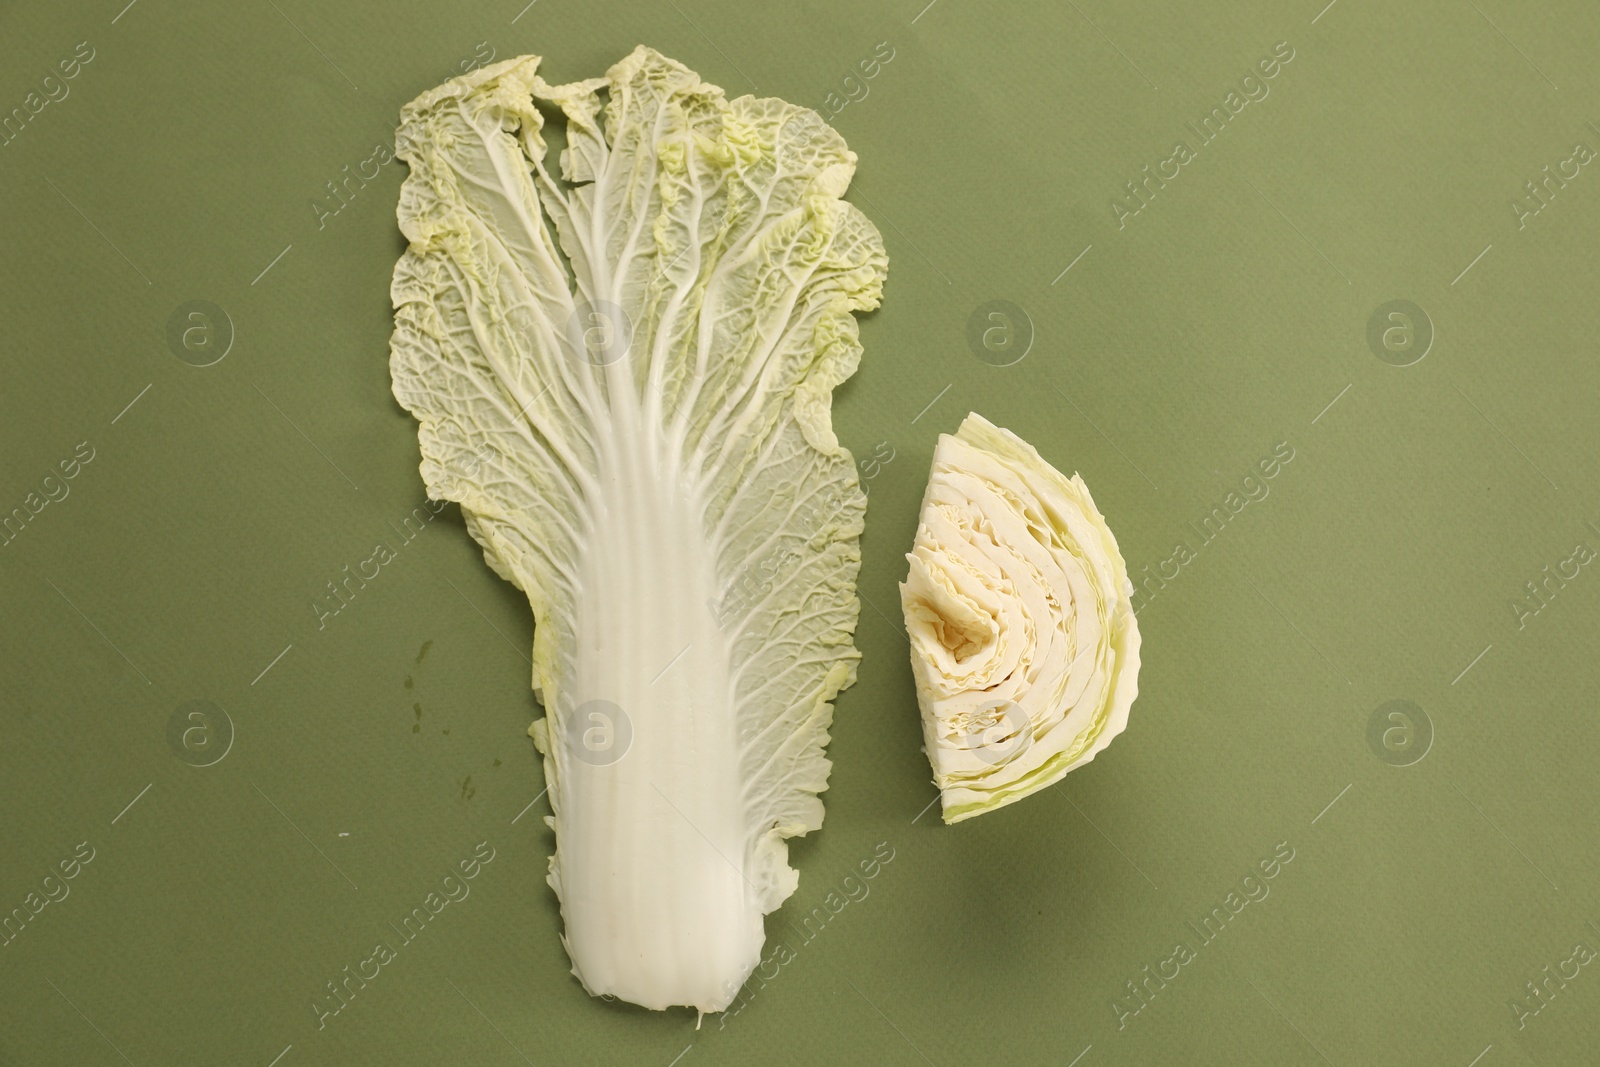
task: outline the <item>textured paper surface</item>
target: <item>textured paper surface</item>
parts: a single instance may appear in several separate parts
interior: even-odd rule
[[[0,17],[6,413],[0,424],[0,509],[23,508],[0,551],[1,909],[22,908],[0,950],[0,1064],[871,1063],[1540,1064],[1593,1061],[1600,1030],[1593,649],[1600,620],[1594,301],[1600,216],[1594,10],[1578,3],[1220,4],[612,4],[205,5],[118,1],[14,8]],[[414,425],[389,396],[387,356],[400,163],[385,162],[399,105],[466,64],[540,52],[553,81],[595,76],[641,41],[735,93],[758,91],[827,110],[861,160],[850,198],[880,226],[893,261],[883,309],[863,321],[864,360],[833,409],[869,489],[858,684],[838,701],[826,826],[794,849],[801,888],[768,922],[769,959],[728,1017],[657,1014],[587,998],[570,975],[544,870],[551,843],[529,724],[529,606],[484,566],[456,511],[424,508]],[[933,444],[971,409],[1016,432],[1090,485],[1140,582],[1144,672],[1128,730],[1098,760],[1042,795],[951,829],[935,816],[896,597]],[[327,583],[372,576],[343,604]]]

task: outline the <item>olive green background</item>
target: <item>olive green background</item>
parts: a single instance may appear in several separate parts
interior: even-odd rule
[[[1519,1028],[1512,1001],[1600,935],[1595,701],[1600,575],[1587,565],[1530,618],[1511,602],[1583,543],[1598,549],[1595,293],[1600,177],[1587,165],[1521,227],[1512,200],[1600,134],[1594,6],[1477,0],[1177,3],[609,3],[189,4],[100,0],[17,7],[0,14],[0,114],[11,112],[84,40],[95,56],[0,154],[4,388],[0,511],[19,506],[81,441],[95,456],[0,554],[0,912],[20,906],[82,841],[95,857],[0,953],[0,1064],[1031,1064],[1565,1064],[1600,1059],[1600,965],[1589,963]],[[390,140],[399,106],[476,55],[545,54],[551,81],[596,75],[643,41],[726,87],[830,108],[861,163],[851,197],[881,227],[892,261],[883,309],[862,321],[862,369],[836,396],[835,423],[869,479],[858,684],[838,700],[825,829],[793,847],[801,888],[767,923],[775,960],[737,1014],[704,1020],[590,999],[569,974],[545,867],[552,844],[529,725],[529,605],[488,571],[451,506],[321,630],[311,604],[423,500],[413,422],[388,394],[389,274],[402,245],[392,217],[403,165],[392,162],[321,226],[313,202]],[[970,409],[1014,430],[1089,484],[1139,578],[1187,544],[1197,552],[1139,611],[1145,664],[1128,731],[1092,764],[1040,796],[950,829],[937,821],[896,596],[934,441]],[[311,1003],[482,841],[496,856],[420,937],[320,1030]],[[222,307],[234,332],[226,359],[198,369],[168,347],[168,316],[190,299]],[[167,743],[168,719],[187,700],[215,701],[235,728],[225,758],[197,769]],[[1368,319],[1399,298],[1420,306],[1435,335],[1422,361],[1394,367],[1368,345]],[[1210,145],[1188,130],[1283,40],[1295,55]],[[1206,545],[1191,528],[1283,442],[1295,458]],[[1209,945],[1190,930],[1281,844],[1295,856]],[[1112,202],[1182,139],[1196,156],[1121,229]],[[1196,957],[1120,1027],[1114,1002],[1182,940]],[[995,299],[1019,307],[990,339],[1006,357],[968,344],[969,317]],[[1422,709],[1389,743],[1368,743],[1374,710],[1398,698]],[[893,856],[838,914],[847,876],[875,852]],[[894,58],[861,77],[879,41]]]

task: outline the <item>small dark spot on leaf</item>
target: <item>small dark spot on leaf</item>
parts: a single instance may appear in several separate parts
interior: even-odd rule
[[[423,643],[415,661],[419,666],[430,650],[433,644],[433,640],[429,639]]]
[[[502,761],[498,759],[493,759],[492,766],[497,768],[502,765]]]
[[[408,675],[403,682],[404,686],[408,691],[414,687],[414,682],[412,677]]]
[[[421,728],[420,725],[413,725],[413,733],[419,733]]]
[[[422,709],[419,701],[413,705],[416,719],[420,720],[422,716]]]
[[[476,791],[472,784],[472,779],[469,774],[463,781],[462,786],[461,796],[463,800],[469,800],[474,796]]]
[[[448,736],[450,733],[450,729],[447,728],[442,730],[442,734]]]

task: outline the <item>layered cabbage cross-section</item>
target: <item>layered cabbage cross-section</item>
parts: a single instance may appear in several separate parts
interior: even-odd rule
[[[1008,804],[1045,788],[1091,759],[1125,728],[1137,687],[1141,641],[1130,601],[1132,589],[1117,543],[1080,477],[1066,478],[1020,437],[970,413],[955,434],[939,436],[906,581],[900,586],[928,758],[940,789],[944,822],[957,822]]]

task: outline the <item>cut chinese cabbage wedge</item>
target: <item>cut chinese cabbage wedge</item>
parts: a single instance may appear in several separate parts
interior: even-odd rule
[[[1090,760],[1124,730],[1137,690],[1141,640],[1130,601],[1132,586],[1116,541],[1080,476],[1065,477],[1023,439],[972,412],[953,435],[939,435],[906,580],[900,587],[927,753],[941,794],[943,821],[950,824],[1002,807],[1047,787]]]
[[[491,569],[526,593],[534,610],[533,685],[547,715],[529,728],[543,758],[556,838],[548,880],[560,899],[572,969],[588,991],[656,1008],[724,1009],[760,959],[764,918],[798,886],[784,840],[820,826],[833,698],[855,680],[859,541],[865,505],[852,460],[830,428],[832,389],[854,372],[861,352],[853,312],[877,307],[888,262],[876,227],[842,198],[857,158],[814,112],[773,99],[728,99],[681,65],[641,46],[600,78],[552,87],[529,56],[486,67],[423,94],[403,109],[396,154],[410,166],[397,213],[409,246],[394,272],[393,391],[420,423],[421,472],[431,497],[457,501]],[[565,146],[556,165],[540,131],[547,115],[564,122]]]

